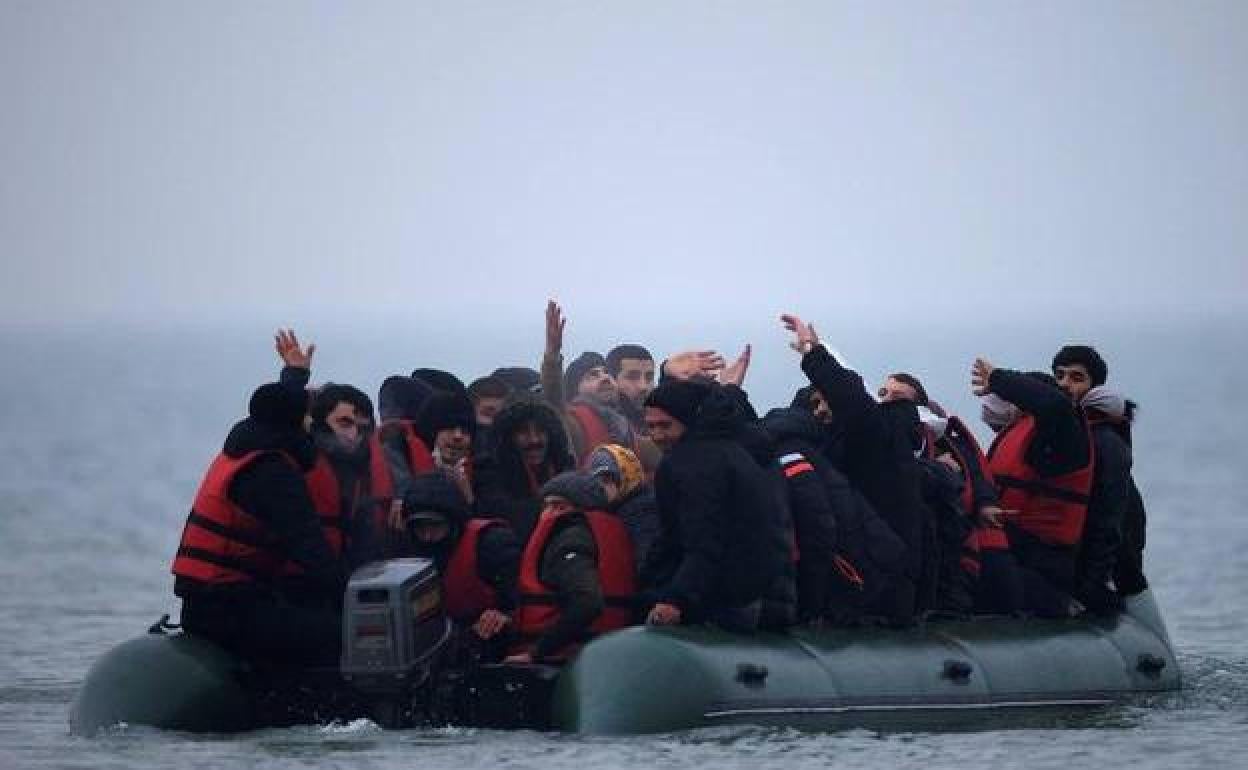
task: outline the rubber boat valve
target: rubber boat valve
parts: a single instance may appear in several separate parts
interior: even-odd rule
[[[763,686],[769,673],[767,667],[762,665],[749,663],[739,663],[737,666],[736,680],[748,687],[755,688]]]
[[[958,660],[946,660],[943,664],[942,677],[950,680],[956,683],[964,684],[970,679],[973,669],[970,663]]]
[[[1138,655],[1136,667],[1137,671],[1149,676],[1157,677],[1167,664],[1165,658],[1146,653]]]

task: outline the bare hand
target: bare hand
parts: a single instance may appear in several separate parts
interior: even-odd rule
[[[484,610],[472,627],[473,632],[481,639],[488,640],[503,630],[511,621],[509,616],[495,609]]]
[[[562,352],[563,335],[567,319],[563,316],[561,308],[554,300],[550,300],[547,304],[545,333],[546,339],[545,353],[549,356],[557,356]]]
[[[989,382],[991,375],[994,370],[994,366],[988,361],[982,358],[976,358],[971,369],[971,383],[973,393],[978,396],[982,396],[990,392]]]
[[[743,385],[751,360],[752,350],[751,345],[747,344],[743,351],[733,364],[723,369],[719,375],[719,380],[722,384],[739,386]]]
[[[1000,528],[1003,526],[1002,517],[1004,516],[1017,515],[1018,511],[1010,509],[1003,509],[994,505],[986,505],[979,508],[979,517],[982,524],[994,528]]]
[[[682,618],[682,614],[680,609],[674,605],[666,603],[656,603],[647,616],[647,623],[651,625],[676,625],[680,624]]]
[[[812,324],[805,323],[800,317],[790,314],[781,314],[781,320],[787,330],[794,333],[795,337],[789,346],[803,356],[819,343],[818,335]]]
[[[527,652],[523,652],[510,655],[503,659],[503,663],[510,664],[529,664],[533,663],[533,657],[531,653]]]
[[[403,509],[403,500],[397,498],[391,501],[388,513],[387,524],[390,529],[399,532],[404,532],[406,528],[402,513]]]
[[[275,349],[285,365],[297,368],[311,369],[311,362],[316,348],[315,344],[309,344],[306,350],[301,348],[295,332],[291,329],[281,330],[279,329],[275,335]]]
[[[669,357],[664,366],[664,370],[668,377],[679,380],[687,380],[697,376],[715,377],[719,372],[725,368],[725,361],[723,356],[712,350],[696,350],[682,352]]]

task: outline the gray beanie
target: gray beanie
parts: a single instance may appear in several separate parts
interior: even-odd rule
[[[604,508],[608,503],[604,489],[594,477],[579,471],[569,471],[557,475],[545,483],[541,489],[541,497],[555,496],[563,498],[576,507],[587,510]]]

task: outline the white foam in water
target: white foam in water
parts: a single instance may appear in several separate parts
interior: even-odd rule
[[[336,721],[319,728],[319,732],[326,734],[345,734],[380,731],[381,727],[371,720],[364,718],[360,718],[345,723],[341,723]]]

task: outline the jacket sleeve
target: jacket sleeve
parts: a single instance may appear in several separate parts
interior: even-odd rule
[[[1112,594],[1105,594],[1105,587],[1112,577],[1117,556],[1122,540],[1122,527],[1131,498],[1131,455],[1125,444],[1112,430],[1102,429],[1094,431],[1097,456],[1092,493],[1080,548],[1079,569],[1076,592],[1078,598],[1091,609],[1102,611],[1115,608],[1116,603]]]
[[[569,643],[577,641],[589,628],[605,607],[598,572],[596,548],[587,524],[574,524],[565,527],[553,537],[542,557],[541,581],[553,588],[560,610],[558,620],[535,644],[533,653],[535,660],[550,656]]]
[[[1061,475],[1086,466],[1090,459],[1090,448],[1083,418],[1080,412],[1061,390],[1027,375],[1015,371],[997,368],[993,370],[989,380],[990,390],[1035,418],[1037,438],[1028,453],[1027,461],[1044,476]]]
[[[510,528],[502,526],[493,526],[485,530],[478,542],[477,551],[479,577],[498,592],[499,600],[499,610],[510,613],[517,605],[517,582],[522,549],[516,535]]]
[[[565,407],[565,401],[566,395],[563,391],[563,355],[550,356],[544,354],[540,364],[539,373],[543,397],[551,407],[561,414]]]
[[[980,461],[980,457],[973,443],[965,437],[959,434],[951,432],[947,437],[950,444],[956,449],[960,463],[964,463],[971,482],[972,490],[972,500],[976,510],[966,512],[972,516],[976,516],[980,508],[987,506],[996,506],[999,502],[999,497],[995,485],[990,482],[985,469]]]
[[[727,497],[729,493],[727,481],[719,471],[719,463],[713,462],[682,463],[682,467],[673,468],[673,482],[681,492],[677,512],[683,552],[670,582],[659,590],[656,601],[676,605],[684,611],[701,606],[710,592],[718,569],[725,557],[724,528],[718,517],[728,504]]]
[[[845,368],[821,345],[817,345],[803,357],[801,366],[811,382],[827,401],[834,416],[844,427],[847,446],[851,446],[858,462],[868,465],[891,465],[895,463],[889,427],[878,404],[867,391],[861,377],[855,372]]]
[[[288,366],[284,366],[281,370],[279,376],[279,383],[286,387],[301,391],[305,390],[310,380],[311,374],[310,369],[302,367]]]
[[[303,478],[283,459],[275,455],[262,456],[238,473],[230,489],[230,495],[240,506],[264,521],[274,534],[286,556],[301,566],[305,570],[304,580],[319,586],[328,592],[341,592],[345,584],[345,573],[329,548]]]

